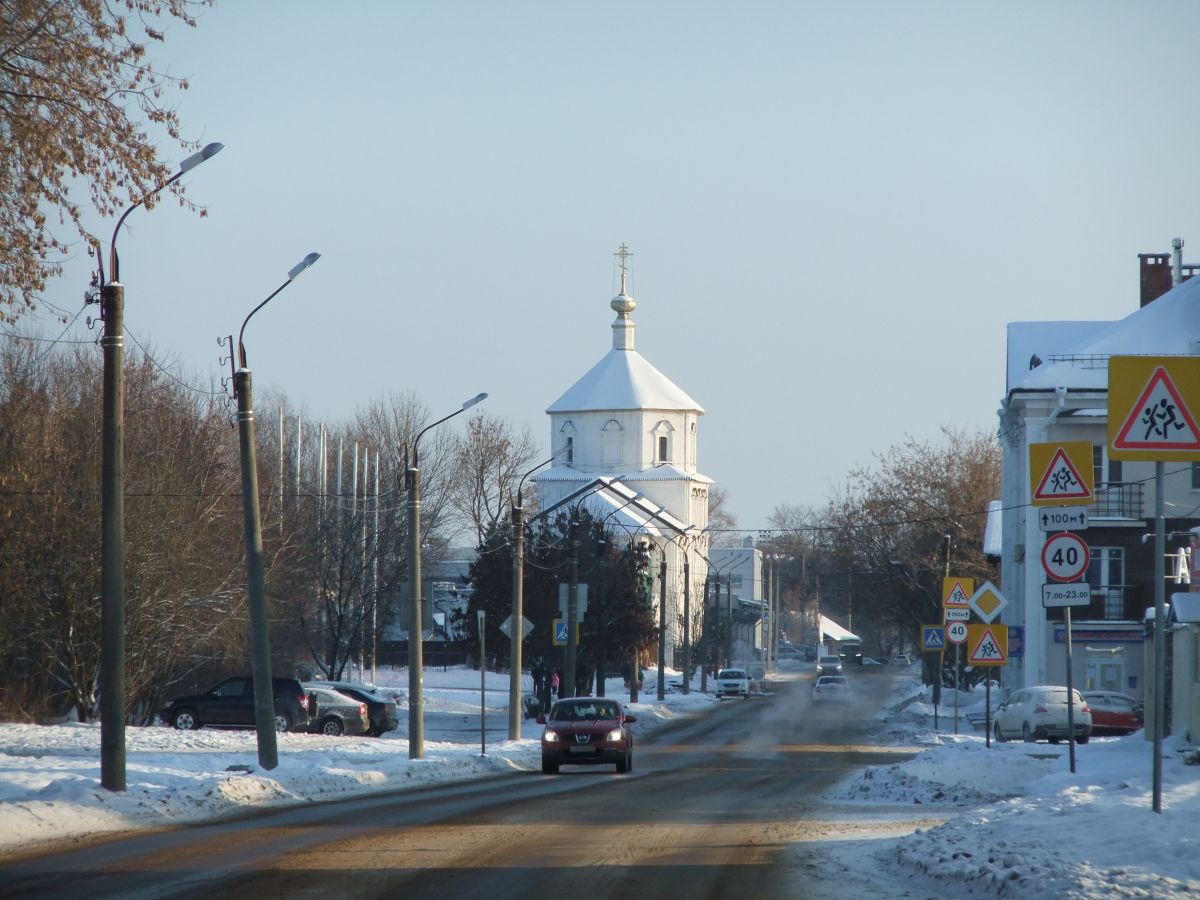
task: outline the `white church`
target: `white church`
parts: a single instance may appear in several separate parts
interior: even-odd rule
[[[618,252],[621,271],[621,291],[609,303],[616,316],[612,324],[612,348],[549,407],[552,466],[533,476],[541,510],[581,505],[610,530],[653,545],[652,560],[656,574],[665,555],[667,566],[667,660],[681,642],[685,562],[689,570],[691,620],[699,623],[707,571],[709,488],[714,482],[697,470],[697,430],[704,408],[635,350],[635,326],[631,316],[637,305],[626,289],[628,249],[623,244]],[[656,577],[655,602],[663,602]]]

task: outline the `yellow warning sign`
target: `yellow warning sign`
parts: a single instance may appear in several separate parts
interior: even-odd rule
[[[997,624],[970,624],[968,628],[967,646],[968,650],[967,664],[974,666],[1003,666],[1007,664],[1008,654],[1008,627]]]
[[[1181,357],[1112,356],[1109,361],[1108,440],[1109,456],[1117,460],[1170,461],[1200,461],[1200,427],[1195,413],[1200,412],[1200,357]]]
[[[943,603],[945,608],[967,608],[970,598],[974,591],[974,579],[955,576],[948,576],[943,579]]]
[[[1031,499],[1034,506],[1062,505],[1077,502],[1090,502],[1094,497],[1093,445],[1087,441],[1035,443],[1029,444]]]

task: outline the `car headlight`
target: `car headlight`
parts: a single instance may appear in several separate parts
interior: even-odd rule
[[[606,737],[606,741],[613,742],[620,742],[624,737],[622,729],[618,728],[609,732]]]
[[[558,733],[552,730],[547,729],[543,735],[543,741],[552,743],[560,740]]]

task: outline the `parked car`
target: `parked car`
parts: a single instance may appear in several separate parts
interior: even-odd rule
[[[776,659],[781,660],[789,659],[798,661],[802,660],[804,655],[802,649],[794,645],[789,644],[779,646],[776,651]]]
[[[735,668],[721,669],[717,675],[715,692],[718,699],[728,696],[739,696],[744,698],[749,696],[750,690],[749,678],[746,670]]]
[[[331,688],[366,704],[370,723],[366,733],[371,736],[379,736],[398,727],[399,719],[398,705],[395,694],[387,689],[364,683],[343,681],[315,680],[307,683],[316,686]]]
[[[1142,701],[1123,693],[1107,691],[1090,691],[1081,693],[1091,710],[1092,718],[1092,730],[1094,734],[1127,734],[1144,727],[1144,706]]]
[[[618,702],[611,699],[592,697],[577,697],[555,701],[547,716],[538,716],[537,723],[546,725],[541,738],[542,772],[555,775],[561,765],[615,764],[617,773],[627,773],[633,768],[633,735],[631,727],[637,717],[626,714]]]
[[[825,675],[818,677],[812,691],[813,702],[829,700],[843,700],[849,698],[851,689],[847,678],[842,675]]]
[[[332,736],[339,736],[345,734],[358,735],[366,733],[371,725],[368,715],[366,703],[337,690],[312,683],[307,682],[302,685],[305,690],[316,697],[317,705],[317,715],[310,720],[304,731]]]
[[[1055,744],[1069,735],[1068,719],[1067,690],[1066,686],[1036,686],[1017,691],[997,708],[994,719],[993,731],[995,739],[999,742],[1018,737],[1028,742],[1045,739]],[[1076,743],[1085,744],[1089,740],[1093,725],[1090,708],[1078,691],[1074,691],[1074,727]]]
[[[256,726],[254,685],[252,676],[238,676],[226,679],[204,693],[175,698],[159,713],[163,721],[180,730],[198,729],[205,726],[236,727],[252,728]],[[272,679],[275,729],[281,732],[306,729],[314,709],[307,694],[298,679],[277,677]]]
[[[821,654],[817,660],[817,665],[818,675],[841,675],[843,672],[843,663],[840,656],[831,654]]]

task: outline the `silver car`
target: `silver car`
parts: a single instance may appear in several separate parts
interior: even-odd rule
[[[366,703],[330,688],[311,683],[304,683],[304,689],[317,698],[317,713],[304,730],[313,733],[335,736],[346,734],[359,735],[368,731],[370,727]]]
[[[1019,737],[1028,742],[1046,739],[1053,744],[1069,736],[1067,694],[1066,686],[1034,686],[1017,691],[996,710],[993,728],[994,737],[999,742]],[[1092,718],[1090,710],[1079,691],[1073,691],[1074,703],[1073,710],[1075,741],[1081,744],[1088,743],[1092,730]]]

